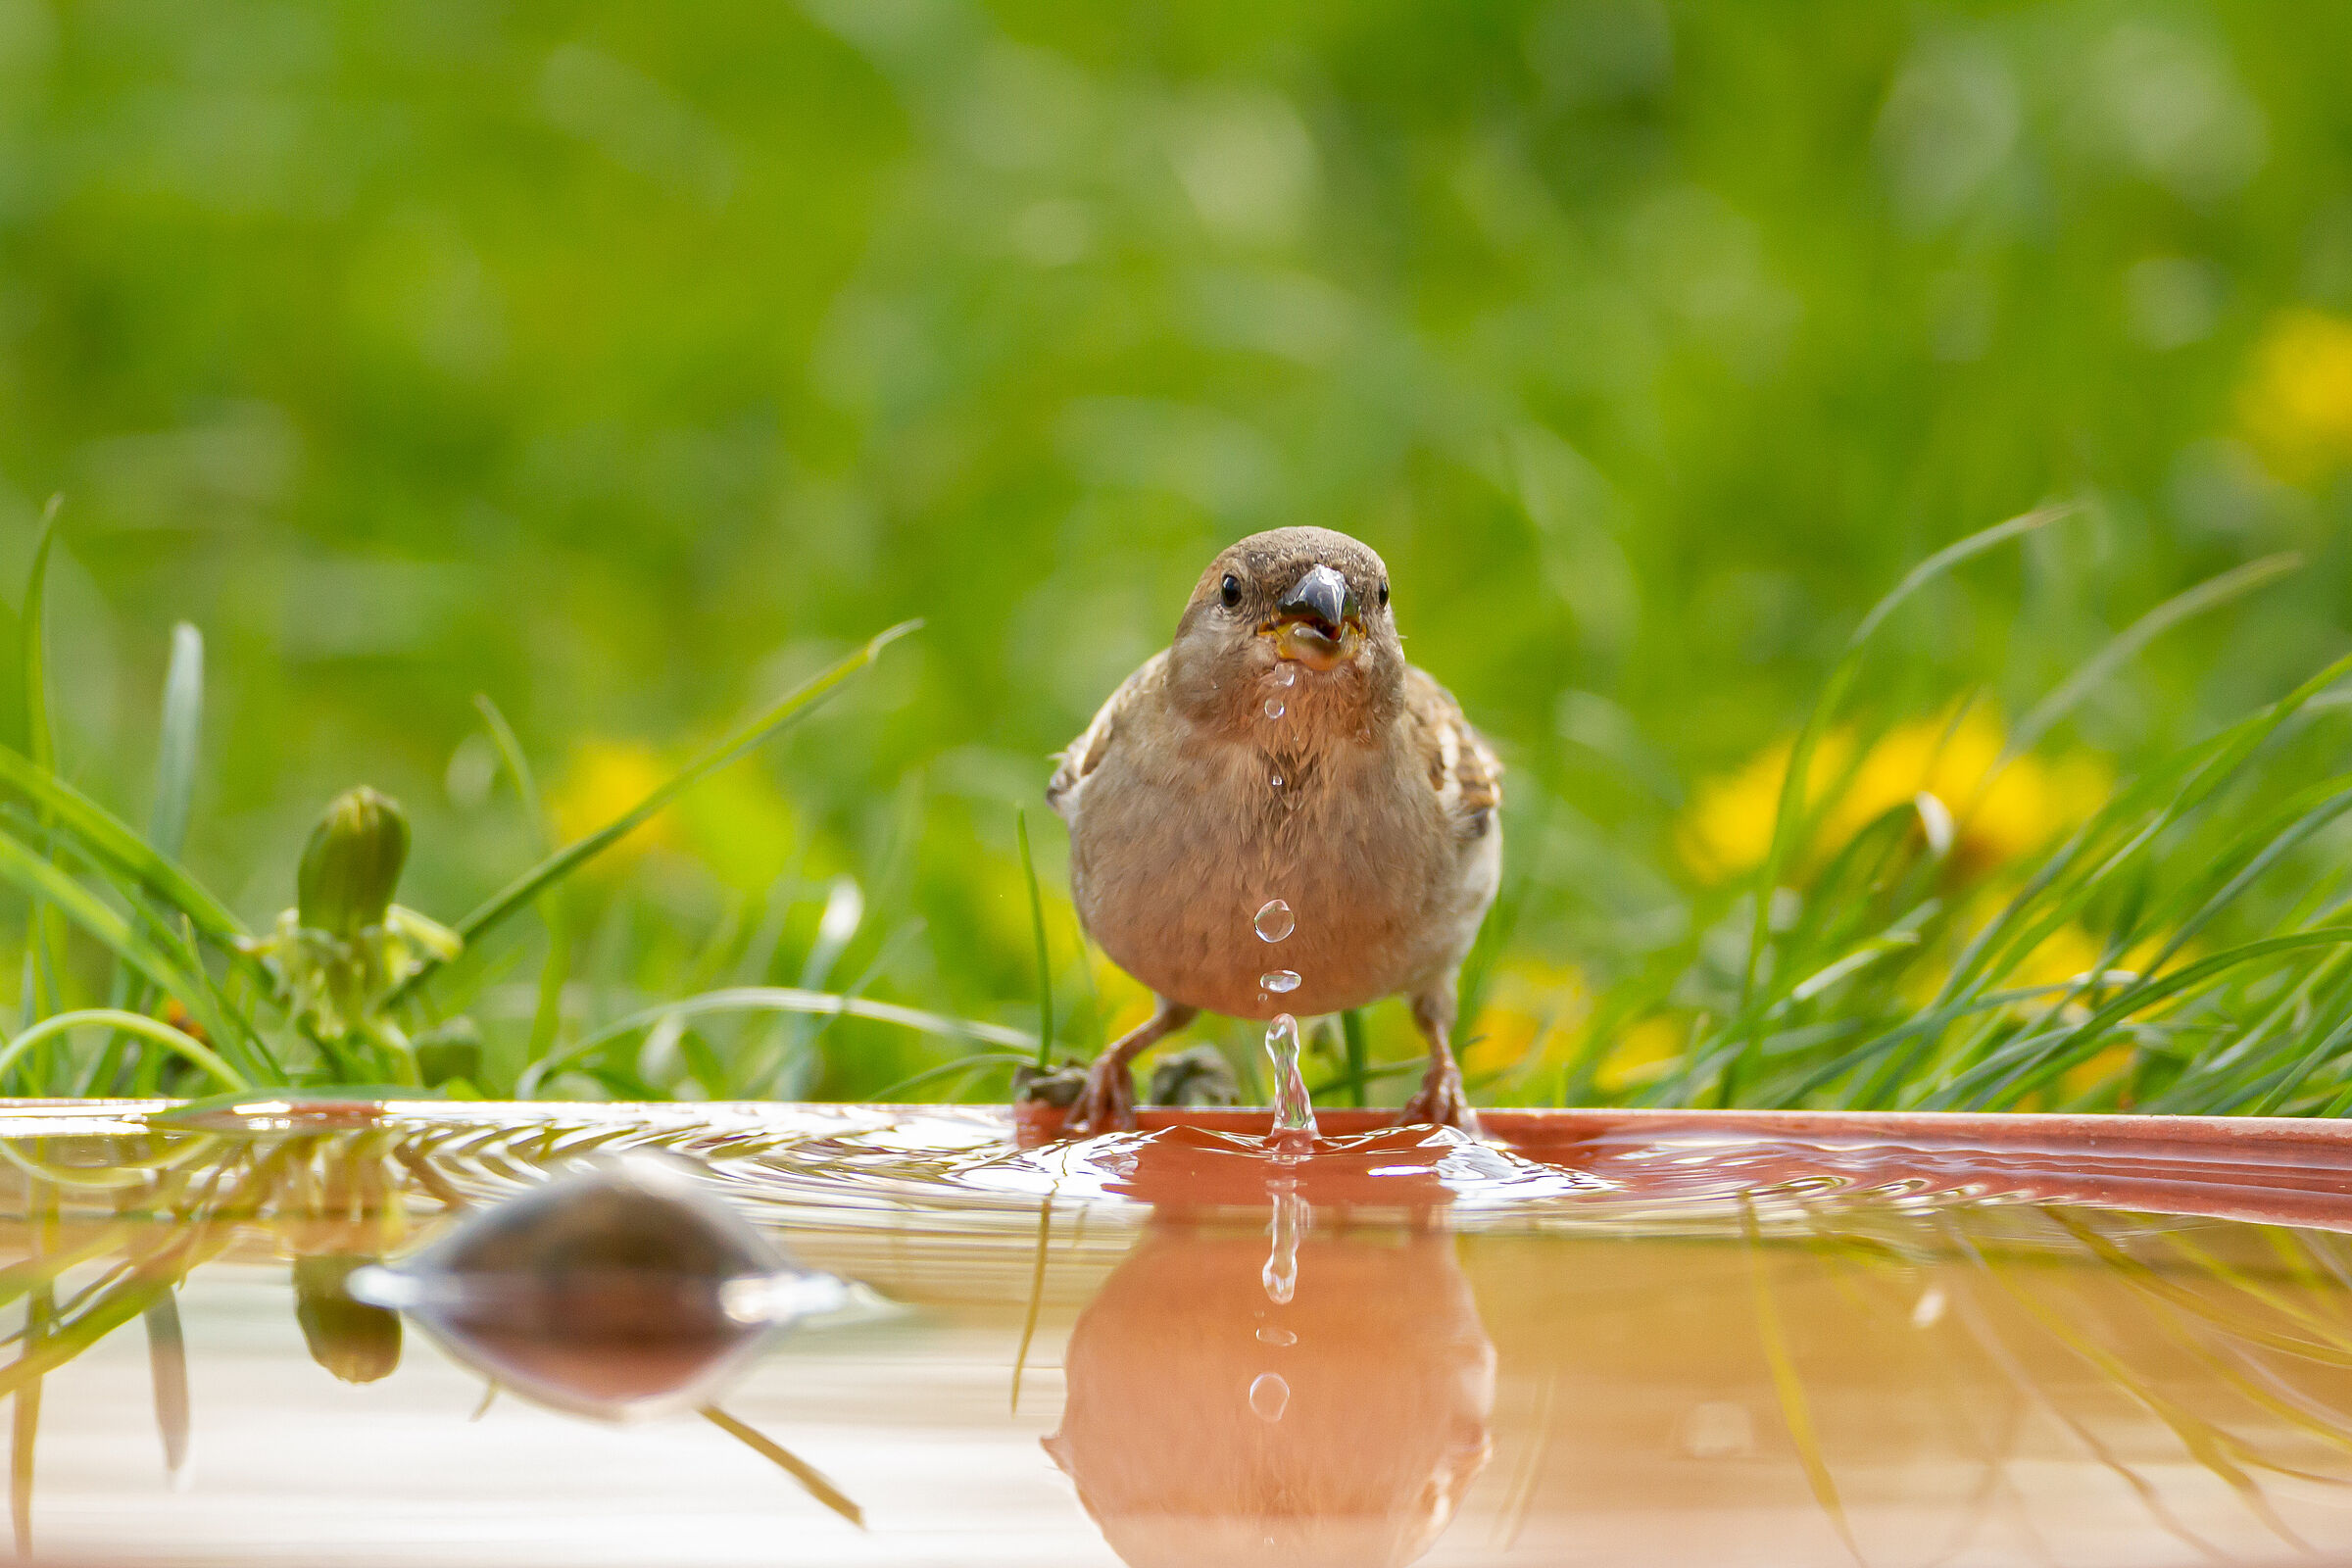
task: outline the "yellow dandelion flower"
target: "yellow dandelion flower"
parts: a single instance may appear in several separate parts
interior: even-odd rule
[[[2034,950],[2013,967],[2005,984],[2014,988],[2067,985],[2099,969],[2104,945],[2081,927],[2070,923],[2049,934]],[[2150,936],[2107,960],[2100,986],[2107,993],[2148,973],[2162,948],[2163,938]],[[2193,959],[2201,950],[2193,941],[2170,960],[2174,968]]]
[[[1843,792],[1823,816],[1813,841],[1800,852],[1799,863],[1825,857],[1889,809],[1932,797],[1957,832],[1953,857],[1964,872],[1980,873],[2038,849],[2097,808],[2112,787],[2112,773],[2102,760],[2083,754],[2052,760],[2027,754],[2000,765],[2006,731],[1997,714],[1979,705],[1958,715],[1896,724],[1854,760],[1855,736],[1848,730],[1832,731],[1817,745],[1806,781],[1807,810],[1813,810],[1841,777],[1848,777]],[[1699,786],[1680,839],[1686,861],[1702,874],[1720,879],[1755,867],[1769,852],[1775,816],[1792,747],[1784,740],[1728,776]]]
[[[1665,1016],[1652,1016],[1636,1023],[1620,1037],[1594,1074],[1595,1087],[1606,1093],[1623,1093],[1655,1079],[1683,1054],[1687,1033],[1685,1024]]]
[[[612,740],[590,740],[574,751],[550,806],[561,840],[568,843],[600,829],[637,805],[670,776],[671,770],[655,750],[641,743]],[[675,822],[667,810],[648,821],[607,855],[641,854],[649,849],[675,845]]]
[[[2277,316],[2256,350],[2238,397],[2239,418],[2249,438],[2283,474],[2298,479],[2311,479],[2352,461],[2352,320],[2306,308]]]
[[[2066,985],[2099,967],[2102,946],[2081,927],[2070,923],[2054,931],[2011,970],[2006,989]]]
[[[1775,743],[1733,773],[1698,784],[1679,836],[1685,860],[1702,874],[1714,878],[1727,877],[1759,864],[1769,855],[1781,795],[1792,751],[1792,741]],[[1816,746],[1808,779],[1810,796],[1817,801],[1822,780],[1839,773],[1851,748],[1843,734],[1831,734]]]
[[[1591,1011],[1591,991],[1583,974],[1577,968],[1523,959],[1514,961],[1495,972],[1475,1023],[1477,1038],[1465,1044],[1462,1054],[1465,1071],[1473,1075],[1511,1071],[1525,1064],[1531,1071],[1557,1067],[1569,1059],[1581,1040]]]
[[[2099,968],[2104,947],[2081,927],[2069,924],[2052,933],[2013,969],[2008,983],[2014,987],[2069,985]],[[2057,1094],[2063,1100],[2081,1096],[2126,1071],[2135,1059],[2135,1047],[2129,1041],[2116,1041],[2066,1071],[2057,1082]],[[2162,944],[2154,938],[2134,945],[2105,964],[2107,995],[2129,975],[2142,975],[2154,961]],[[2087,1017],[2096,999],[2078,999],[2068,1006],[2068,1018]]]
[[[2070,1099],[2082,1095],[2128,1070],[2135,1058],[2135,1049],[2128,1043],[2119,1043],[2105,1047],[2088,1058],[2066,1071],[2057,1081],[2060,1096]],[[2131,1102],[2127,1097],[2122,1102],[2127,1105]]]
[[[1148,1021],[1155,1009],[1155,1001],[1151,994],[1114,965],[1102,961],[1091,966],[1097,981],[1096,990],[1106,1020],[1103,1031],[1106,1041],[1115,1041]]]

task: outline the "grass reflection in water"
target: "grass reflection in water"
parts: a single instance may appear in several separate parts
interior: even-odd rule
[[[796,1562],[930,1561],[952,1540],[1040,1562],[1391,1564],[1653,1557],[1730,1562],[2265,1561],[2352,1546],[2352,1249],[2328,1220],[2330,1173],[2301,1166],[2142,1186],[2136,1211],[2034,1200],[2091,1182],[2100,1159],[2045,1178],[1922,1176],[1965,1161],[1950,1152],[1596,1141],[1575,1156],[1587,1184],[1524,1205],[1460,1209],[1396,1148],[1332,1183],[1292,1165],[1307,1207],[1288,1301],[1265,1287],[1270,1206],[1200,1184],[1200,1141],[1129,1146],[1123,1201],[1037,1201],[962,1184],[958,1172],[1006,1157],[1001,1123],[978,1111],[907,1122],[871,1112],[391,1110],[363,1125],[309,1126],[300,1104],[200,1126],[97,1106],[11,1118],[3,1292],[23,1307],[0,1391],[17,1396],[16,1518],[49,1550],[125,1561],[461,1561],[449,1542],[520,1540],[502,1561],[753,1561],[789,1529]],[[332,1286],[355,1268],[445,1252],[454,1217],[534,1188],[583,1155],[675,1147],[773,1244],[863,1289],[776,1347],[697,1422],[586,1427],[509,1398],[473,1427],[460,1370]],[[783,1470],[834,1512],[745,1489],[713,1426]],[[173,1467],[194,1438],[193,1490],[160,1495],[127,1442],[153,1420]],[[153,1405],[126,1397],[135,1320],[154,1343]],[[620,1335],[581,1364],[624,1383],[631,1345]],[[1031,1397],[1009,1414],[1004,1396],[1024,1337]],[[2297,1227],[2249,1220],[2298,1187]]]

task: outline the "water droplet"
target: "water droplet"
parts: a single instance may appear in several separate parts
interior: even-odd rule
[[[1261,975],[1259,983],[1266,991],[1278,994],[1287,994],[1297,989],[1301,984],[1301,978],[1297,972],[1286,970],[1274,970]]]
[[[1297,1019],[1289,1013],[1279,1013],[1269,1022],[1264,1045],[1272,1063],[1275,1105],[1273,1140],[1277,1160],[1300,1159],[1310,1152],[1317,1130],[1312,1104],[1299,1071],[1300,1039]]]
[[[1291,1398],[1291,1390],[1286,1380],[1276,1373],[1263,1373],[1253,1380],[1248,1394],[1248,1400],[1252,1413],[1262,1420],[1271,1423],[1281,1419]]]
[[[1298,1338],[1294,1332],[1284,1329],[1270,1326],[1257,1329],[1254,1337],[1261,1343],[1275,1347],[1288,1347],[1296,1344]]]
[[[1271,775],[1270,781],[1272,788],[1278,791],[1285,787],[1283,778],[1279,773]]]
[[[1276,671],[1273,677],[1277,685],[1286,688],[1294,686],[1298,678],[1298,671],[1296,665],[1284,662]]]
[[[1285,900],[1277,898],[1267,901],[1255,914],[1252,922],[1256,935],[1266,943],[1279,943],[1292,935],[1296,927],[1295,913]]]
[[[1938,1283],[1930,1286],[1917,1301],[1910,1318],[1915,1329],[1925,1330],[1933,1327],[1943,1317],[1947,1302],[1943,1287]]]
[[[1265,716],[1271,720],[1277,720],[1283,717],[1286,711],[1286,706],[1280,699],[1269,697],[1262,704]]]
[[[1279,1306],[1288,1305],[1294,1298],[1298,1277],[1298,1249],[1309,1219],[1306,1202],[1296,1191],[1277,1190],[1272,1193],[1272,1212],[1268,1230],[1270,1238],[1269,1257],[1261,1270],[1261,1285],[1269,1300]],[[1277,1183],[1277,1189],[1294,1187],[1296,1183]],[[1290,1135],[1298,1138],[1312,1138],[1310,1133]]]

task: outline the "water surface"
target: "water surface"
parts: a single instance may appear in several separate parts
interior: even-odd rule
[[[2278,1563],[2352,1555],[2352,1157],[2329,1129],[2108,1123],[2095,1145],[2064,1125],[2006,1123],[1997,1137],[1938,1125],[1617,1117],[1494,1126],[1517,1150],[1326,1118],[1310,1153],[1278,1162],[1235,1116],[1216,1125],[1021,1149],[1002,1112],[746,1107],[393,1107],[369,1118],[269,1103],[194,1117],[145,1105],[0,1108],[0,1270],[14,1334],[0,1387],[17,1395],[14,1526],[42,1561],[127,1563],[868,1564]],[[638,1223],[646,1269],[682,1257],[678,1281],[625,1295],[625,1313],[532,1298],[532,1332],[492,1345],[351,1298],[346,1283],[473,1255],[452,1233],[596,1157],[655,1148],[683,1157],[692,1200],[749,1219],[766,1262],[742,1262],[736,1238],[666,1251],[669,1221]],[[722,1315],[697,1314],[690,1286],[776,1269],[791,1307],[758,1354],[639,1420],[626,1399],[736,1342]],[[498,1355],[519,1356],[559,1386],[491,1391]],[[547,1266],[508,1245],[501,1279]]]

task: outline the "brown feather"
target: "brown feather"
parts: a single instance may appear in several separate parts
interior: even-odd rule
[[[1474,839],[1487,833],[1501,803],[1501,765],[1490,747],[1467,720],[1451,694],[1420,668],[1409,667],[1406,674],[1406,711],[1416,749],[1427,766],[1430,783],[1461,837]]]
[[[1075,804],[1073,792],[1101,766],[1122,724],[1161,680],[1167,655],[1163,651],[1146,662],[1120,684],[1098,711],[1088,728],[1057,756],[1057,765],[1047,786],[1046,798],[1051,808],[1067,817]]]

